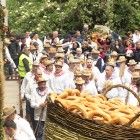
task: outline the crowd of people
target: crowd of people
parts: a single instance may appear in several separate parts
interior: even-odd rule
[[[18,71],[19,75],[22,80],[21,88],[20,92],[22,101],[26,100],[26,120],[22,119],[19,115],[16,114],[16,109],[13,107],[7,107],[3,109],[3,115],[5,119],[4,127],[7,134],[15,139],[21,140],[25,135],[26,139],[33,140],[35,139],[42,140],[43,134],[43,129],[45,121],[47,108],[47,100],[51,91],[60,94],[67,89],[78,89],[81,93],[86,93],[92,95],[100,94],[110,86],[120,84],[128,87],[134,91],[139,97],[140,85],[140,33],[137,29],[133,34],[130,30],[122,37],[117,34],[110,33],[105,35],[98,33],[87,34],[88,26],[85,25],[82,32],[78,31],[73,31],[60,38],[57,31],[50,33],[45,36],[43,41],[39,39],[38,32],[31,35],[29,31],[25,31],[24,36],[14,36],[12,33],[9,39],[5,39],[5,46],[7,62],[7,67],[9,75],[12,75],[14,70]],[[120,87],[112,89],[106,94],[106,99],[117,98],[121,98],[125,104],[130,104],[135,106],[139,106],[137,99],[130,92]],[[16,138],[22,136],[21,139]]]

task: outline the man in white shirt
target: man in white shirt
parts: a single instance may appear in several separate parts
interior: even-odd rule
[[[15,122],[11,120],[12,121],[7,121],[4,125],[4,127],[3,125],[6,134],[11,138],[13,139],[11,140],[30,140],[28,137],[28,135],[25,135],[27,134],[22,131],[17,130],[17,127]]]
[[[125,76],[129,84],[131,83],[132,73],[135,72],[135,67],[137,63],[136,64],[135,60],[132,59],[131,61],[130,59],[128,65],[129,67],[125,69],[124,74],[124,78]]]
[[[55,61],[56,49],[56,48],[51,47],[49,51],[48,50],[49,56],[49,60]]]
[[[101,94],[105,89],[104,90],[104,85],[107,80],[108,80],[112,81],[112,85],[121,84],[121,82],[120,78],[114,76],[113,74],[114,68],[111,66],[107,65],[105,69],[105,73],[102,73],[100,77],[97,82],[98,90]],[[115,88],[111,90],[106,94],[106,97],[110,99],[110,98],[114,98],[118,97],[120,98],[124,101],[125,101],[126,95],[126,93],[123,93],[123,89],[121,88]]]
[[[84,91],[88,92],[89,94],[94,95],[98,94],[95,84],[95,82],[90,80],[91,74],[89,71],[85,70],[83,70],[82,73],[82,78],[85,82],[83,86],[84,87]]]
[[[55,63],[55,73],[51,75],[49,81],[48,81],[50,89],[58,94],[63,93],[61,92],[65,91],[65,89],[69,88],[69,81],[68,74],[65,73],[62,69],[63,65],[61,61],[57,61],[59,62]]]
[[[93,73],[95,82],[97,82],[98,79],[101,73],[100,73],[99,69],[95,66],[93,65],[92,58],[88,57],[90,58],[87,58],[86,63],[86,67],[84,68],[88,71],[92,72]]]
[[[34,61],[32,68],[32,70],[26,74],[22,82],[21,89],[20,90],[21,96],[21,100],[23,100],[25,95],[26,90],[26,86],[27,86],[29,81],[33,79],[35,77],[35,73],[39,67],[39,62],[38,61]]]
[[[74,89],[75,87],[74,78],[74,74],[76,67],[75,69],[76,64],[75,61],[76,63],[75,59],[71,58],[69,61],[69,68],[67,72],[69,79],[69,85],[70,83],[69,87],[70,89]]]
[[[83,67],[81,63],[80,59],[74,59],[75,65],[75,69],[78,70],[82,71],[83,69]]]
[[[25,34],[26,39],[26,43],[27,47],[30,47],[31,38],[30,37],[30,32],[26,31]]]
[[[11,57],[8,47],[11,44],[10,40],[6,38],[4,39],[5,47],[4,47],[4,50],[5,50],[5,57],[6,57],[6,61],[7,63],[6,63],[6,66],[8,70],[8,73],[10,75],[13,74],[13,69],[16,69],[16,66],[12,58]],[[9,61],[7,62],[7,61]],[[8,63],[9,62],[9,63]],[[9,65],[8,65],[9,64]]]
[[[34,33],[33,36],[33,41],[38,43],[39,45],[39,51],[41,52],[43,49],[43,44],[41,40],[39,38],[38,33]]]
[[[32,123],[33,129],[35,129],[34,114],[34,110],[30,105],[31,98],[31,94],[34,89],[36,89],[37,85],[38,86],[37,82],[40,77],[42,77],[42,71],[39,69],[37,69],[35,73],[35,77],[33,79],[29,81],[27,86],[26,87],[25,98],[26,96],[26,119],[30,122]]]
[[[85,82],[81,77],[77,77],[75,80],[75,89],[77,89],[81,92],[79,93],[84,93],[84,89],[83,85]]]
[[[4,115],[2,116],[5,124],[7,121],[11,121],[11,120],[15,122],[17,127],[17,130],[24,132],[28,137],[29,140],[36,140],[32,129],[31,129],[30,125],[26,120],[22,118],[18,115],[16,113],[15,107],[11,106],[13,107],[10,106],[8,107],[3,108],[2,114]]]
[[[48,56],[46,55],[42,55],[40,59],[40,65],[39,66],[42,71],[46,70],[46,66],[45,66],[47,59],[48,61]]]
[[[56,58],[56,62],[59,61],[61,61],[63,65],[62,70],[66,72],[69,68],[69,67],[64,61],[64,56],[65,58],[64,54],[57,53],[55,57]]]
[[[36,51],[37,50],[34,45],[31,45],[30,48],[30,52],[29,56],[32,63],[37,60],[38,60],[39,62],[38,57],[37,55],[38,55]]]
[[[49,44],[48,42],[44,44],[44,48],[42,52],[41,53],[41,54],[49,56],[49,53],[48,52],[52,46],[51,47],[50,42]]]
[[[135,42],[140,41],[140,32],[137,30],[135,30],[135,33],[133,35],[133,43],[137,43]]]
[[[133,72],[132,75],[131,80],[131,84],[129,86],[130,89],[133,90],[139,97],[139,93],[140,81],[140,76],[138,72]],[[137,98],[131,93],[129,92],[127,92],[126,101],[125,103],[131,105],[138,106],[139,105],[138,102]]]
[[[104,67],[104,62],[102,58],[99,56],[100,52],[98,50],[94,49],[92,51],[92,59],[94,66],[95,66],[99,69],[100,73],[102,70],[103,65]]]
[[[43,134],[43,130],[45,122],[46,117],[47,105],[47,100],[48,96],[50,93],[51,92],[47,86],[46,81],[43,77],[40,77],[38,80],[38,87],[34,89],[31,95],[32,99],[31,97],[31,107],[35,108],[34,109],[34,117],[36,129],[35,128],[36,139],[38,140],[42,140]],[[39,123],[39,127],[38,125]]]
[[[51,75],[52,75],[55,68],[54,67],[54,62],[50,60],[47,60],[45,63],[46,68],[43,72],[43,76],[44,74],[47,79],[48,80]]]

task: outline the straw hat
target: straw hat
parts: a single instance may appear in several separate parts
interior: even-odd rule
[[[61,53],[65,51],[62,47],[59,47],[57,50],[58,53]]]
[[[76,70],[74,73],[75,76],[82,76],[82,72],[80,70]]]
[[[44,48],[51,48],[51,47],[50,43],[46,42],[44,45]]]
[[[54,62],[50,60],[48,60],[45,62],[45,66],[47,66],[51,64],[54,64]]]
[[[69,64],[74,63],[75,63],[74,60],[74,58],[70,58],[69,60]]]
[[[91,73],[89,71],[85,70],[83,70],[82,73],[83,76],[91,76]]]
[[[106,63],[110,66],[111,66],[115,67],[116,65],[116,61],[115,63],[114,59],[110,59],[108,63]]]
[[[92,54],[99,54],[100,52],[98,50],[94,49],[92,50]]]
[[[58,47],[62,47],[62,43],[60,42],[59,42],[55,45]]]
[[[133,72],[132,74],[132,78],[135,79],[136,79],[140,78],[139,72]]]
[[[56,49],[54,48],[52,46],[48,52],[49,53],[56,53]]]
[[[37,60],[33,62],[34,67],[35,66],[39,66],[39,60],[38,62]]]
[[[140,70],[140,61],[135,67],[136,70]]]
[[[114,56],[118,56],[118,53],[115,51],[111,51],[113,52],[109,55]]]
[[[30,48],[30,50],[36,50],[35,46],[33,45],[31,45]]]
[[[84,84],[86,82],[80,77],[78,78],[76,78],[75,83],[76,84]]]
[[[57,53],[55,56],[55,58],[64,58],[65,57],[64,54]]]
[[[68,54],[68,59],[74,59],[74,58],[73,54]]]
[[[48,80],[44,79],[46,78],[40,77],[37,82],[39,83],[42,82],[46,82]]]
[[[118,61],[116,61],[120,63],[121,62],[125,62],[126,60],[125,56],[120,56]]]
[[[2,117],[4,119],[5,119],[17,110],[15,108],[14,106],[11,106],[3,108]]]
[[[133,58],[131,61],[130,59],[128,65],[136,65],[137,63]]]
[[[55,63],[55,66],[59,66],[63,67],[63,65],[61,61],[59,61]]]
[[[40,59],[41,60],[45,58],[49,58],[48,57],[47,55],[42,55]]]
[[[80,61],[81,64],[83,65],[85,61],[85,60],[81,58]]]

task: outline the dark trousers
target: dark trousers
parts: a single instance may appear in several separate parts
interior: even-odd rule
[[[35,130],[35,126],[34,115],[34,107],[33,109],[30,105],[30,103],[26,98],[26,116],[29,116],[29,119],[26,119],[30,122],[31,122],[33,129],[34,130]]]
[[[45,122],[43,121],[41,121],[37,130],[36,136],[36,140],[42,140],[43,138],[43,134],[44,126]],[[37,128],[38,121],[35,121],[35,125]]]
[[[13,70],[9,62],[7,62],[5,66],[7,74],[6,72],[6,74],[11,75],[13,74]]]
[[[14,63],[15,63],[16,67],[18,67],[19,61],[18,57],[17,59],[13,59]]]

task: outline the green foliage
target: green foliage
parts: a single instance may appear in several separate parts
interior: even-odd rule
[[[3,32],[2,28],[4,20],[3,18],[4,16],[3,12],[3,8],[1,4],[0,5],[0,40],[2,40],[3,36]]]
[[[33,32],[36,31],[40,32],[41,34],[45,34],[54,30],[57,30],[63,32],[61,33],[69,32],[69,31],[77,29],[82,30],[82,27],[84,23],[85,23],[89,24],[91,29],[93,29],[95,24],[107,25],[108,26],[113,30],[121,32],[124,32],[128,30],[134,29],[139,27],[140,23],[140,0],[93,0],[46,0],[11,0],[7,0],[7,3],[9,11],[9,25],[13,32],[23,33],[25,29],[26,30],[29,30]]]
[[[114,17],[113,15],[114,19],[114,28],[119,31],[127,30],[131,30],[137,28],[140,24],[136,24],[137,13],[136,9],[132,6],[131,7],[132,2],[130,1],[121,0],[120,3],[121,1],[121,6],[120,4],[117,0],[117,2],[114,2],[114,9],[113,7],[114,11],[113,9]]]

